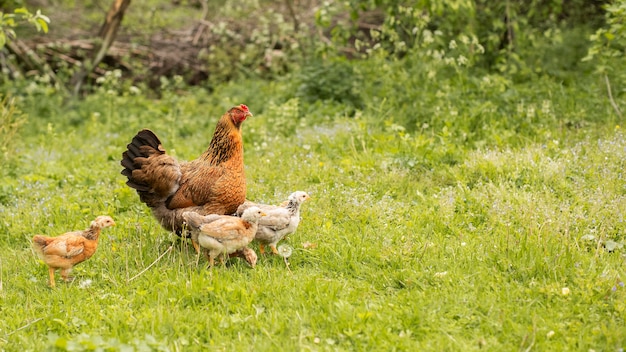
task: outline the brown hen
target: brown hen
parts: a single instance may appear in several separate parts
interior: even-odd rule
[[[98,216],[95,220],[91,222],[90,228],[82,231],[75,231],[66,233],[57,237],[51,237],[40,235],[35,235],[32,240],[34,249],[39,256],[49,267],[49,283],[51,287],[55,287],[55,283],[54,274],[56,269],[61,269],[61,276],[66,281],[70,280],[69,274],[74,266],[90,258],[95,252],[97,248],[101,229],[116,225],[111,217],[107,216]]]
[[[190,162],[179,162],[167,154],[157,136],[151,130],[142,130],[133,139],[123,154],[121,165],[125,168],[122,172],[128,179],[127,184],[136,190],[141,200],[151,209],[153,214],[165,229],[182,234],[184,221],[182,215],[186,211],[192,211],[201,214],[233,214],[245,200],[246,186],[244,167],[242,131],[242,124],[251,114],[247,106],[242,104],[227,111],[219,120],[208,149],[198,158]]]

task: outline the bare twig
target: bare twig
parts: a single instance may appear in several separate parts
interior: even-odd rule
[[[136,275],[126,281],[128,282],[132,281],[143,274],[159,261],[159,260],[173,249],[173,245],[170,245],[170,247],[156,259],[151,264]]]
[[[209,1],[205,0],[201,2],[202,8],[202,14],[200,18],[200,24],[197,28],[196,34],[194,36],[192,40],[192,43],[194,46],[197,45],[206,28],[210,27],[210,23],[206,20],[208,16],[209,11],[208,2]]]
[[[27,328],[33,324],[43,319],[44,318],[38,318],[34,320],[19,328],[13,331],[6,334],[6,336],[9,336],[17,332]]]
[[[606,85],[607,87],[608,96],[611,104],[614,109],[619,117],[622,118],[622,114],[620,109],[619,108],[612,95],[612,92],[610,82],[607,74],[604,75]]]
[[[299,31],[300,26],[300,22],[296,14],[296,12],[293,5],[293,0],[286,0],[285,3],[288,9],[291,18],[293,22],[293,29],[295,33],[298,33]]]

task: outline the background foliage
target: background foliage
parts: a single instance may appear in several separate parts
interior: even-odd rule
[[[626,194],[623,173],[626,151],[620,107],[624,105],[623,1],[378,1],[333,2],[300,1],[184,2],[145,1],[132,3],[117,41],[139,47],[166,43],[164,35],[184,44],[203,28],[193,53],[206,63],[204,79],[192,80],[193,69],[152,76],[149,65],[133,56],[105,59],[85,96],[73,100],[62,85],[76,68],[61,57],[49,62],[58,80],[34,69],[18,77],[1,75],[0,262],[0,350],[243,350],[255,349],[317,350],[622,350],[626,347],[624,269]],[[217,118],[232,105],[246,103],[255,115],[243,125],[249,199],[277,204],[295,190],[307,190],[314,199],[304,204],[301,226],[288,242],[295,248],[287,268],[282,258],[262,256],[255,270],[236,260],[208,272],[187,242],[161,229],[119,173],[121,153],[137,130],[148,127],[158,134],[170,154],[187,161],[206,149]],[[29,248],[33,233],[52,235],[83,228],[100,213],[112,215],[119,225],[105,232],[95,257],[75,268],[76,280],[50,291],[45,268]],[[56,1],[42,4],[41,11],[50,18],[50,31],[43,38],[27,25],[15,28],[18,40],[59,42],[97,31],[108,3]],[[5,49],[0,63],[5,71],[19,60]],[[33,13],[37,3],[2,2],[3,10],[25,6]],[[82,19],[70,28],[64,26],[66,15]]]

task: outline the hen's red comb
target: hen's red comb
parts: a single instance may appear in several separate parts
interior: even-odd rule
[[[243,111],[248,112],[249,112],[249,110],[247,106],[243,104],[242,104],[239,106]]]

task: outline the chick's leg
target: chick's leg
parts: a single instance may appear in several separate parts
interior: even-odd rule
[[[270,247],[271,250],[273,254],[278,254],[278,252],[275,244],[271,244]]]
[[[200,250],[199,245],[196,241],[192,239],[191,241],[194,248],[197,254],[200,254]]]
[[[55,287],[55,269],[51,267],[49,267],[49,286],[53,288]]]
[[[209,263],[209,266],[212,267],[213,265],[213,258],[210,254],[208,250],[204,250],[203,253],[206,259]]]
[[[265,254],[265,248],[264,244],[259,244],[259,250],[260,254]]]
[[[204,252],[206,253],[205,254],[209,263],[209,268],[212,268],[214,265],[214,255],[209,253]]]

